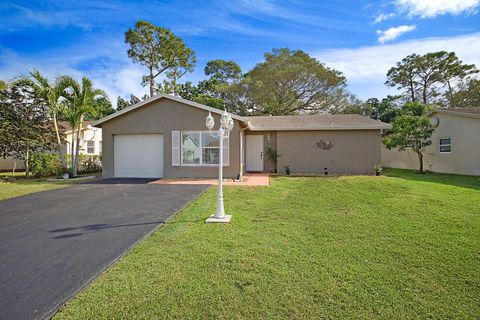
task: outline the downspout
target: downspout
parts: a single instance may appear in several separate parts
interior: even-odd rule
[[[240,129],[240,170],[239,175],[241,180],[242,179],[244,171],[244,139],[245,135],[244,132],[248,129],[250,128],[250,124],[248,120],[246,122],[247,125],[244,127]]]

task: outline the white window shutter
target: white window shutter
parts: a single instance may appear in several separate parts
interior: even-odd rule
[[[223,142],[223,165],[225,166],[229,166],[229,138],[225,138]]]
[[[180,131],[173,131],[171,132],[172,140],[172,166],[180,166]]]

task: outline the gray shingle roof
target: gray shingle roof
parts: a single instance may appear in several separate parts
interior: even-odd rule
[[[358,130],[381,129],[388,129],[392,127],[389,124],[356,114],[342,114],[340,115],[312,115],[290,116],[256,116],[246,117],[249,124],[249,129],[253,131],[270,130]]]

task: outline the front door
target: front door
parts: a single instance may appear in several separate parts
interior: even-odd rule
[[[252,171],[263,172],[263,156],[264,158],[263,149],[263,139],[264,139],[263,135],[246,135],[246,171]]]

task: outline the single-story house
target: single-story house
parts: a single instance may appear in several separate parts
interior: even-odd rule
[[[80,133],[80,149],[78,153],[88,155],[95,155],[100,156],[102,153],[102,129],[92,126],[92,121],[84,121],[81,128]],[[74,135],[70,126],[67,122],[60,122],[59,126],[64,136],[65,141],[64,149],[66,154],[71,154],[71,144],[76,145],[76,131]]]
[[[101,156],[102,152],[102,129],[91,126],[92,121],[84,121],[80,133],[80,154]],[[68,123],[63,121],[59,123],[59,130],[65,142],[63,149],[63,152],[69,156],[71,153],[72,138],[74,144],[76,144],[76,140]],[[4,158],[0,157],[0,171],[13,170],[14,167],[17,170],[25,170],[25,161],[23,160],[15,159],[11,157]],[[56,152],[56,150],[52,150],[51,152]]]
[[[434,172],[459,174],[480,176],[480,108],[458,108],[454,109],[433,109],[426,116],[430,118],[435,130],[431,138],[433,143],[424,149],[424,166],[426,170]],[[409,149],[402,152],[395,149],[389,150],[382,147],[382,164],[387,167],[410,169],[418,169],[419,163],[417,155]]]
[[[211,137],[205,125],[205,120],[210,111],[215,120],[215,128],[218,128],[222,111],[172,95],[161,94],[143,101],[96,121],[91,125],[102,128],[103,156],[103,177],[194,178],[216,177],[219,152],[224,153],[224,177],[234,178],[247,172],[272,172],[277,168],[279,172],[284,172],[284,167],[288,166],[293,174],[370,174],[374,172],[374,165],[381,163],[381,131],[390,128],[390,125],[359,115],[260,116],[248,117],[233,115],[234,125],[229,138],[224,144],[223,150],[219,150],[218,140]],[[277,163],[270,157],[272,149],[278,154]]]

